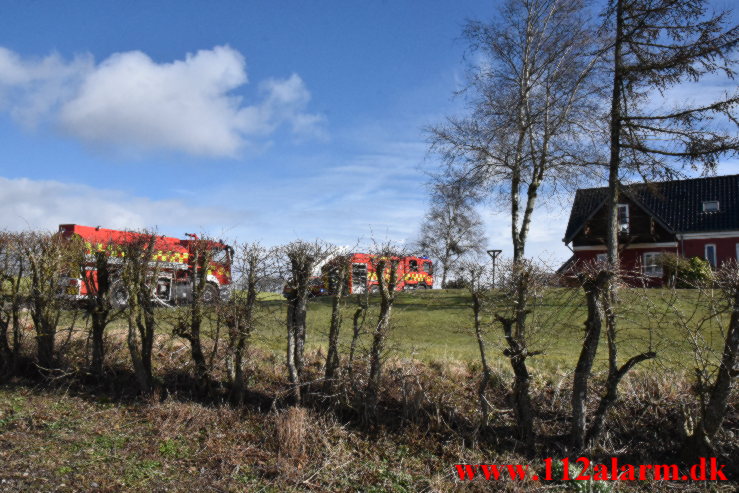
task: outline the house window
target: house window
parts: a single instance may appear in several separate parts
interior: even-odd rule
[[[643,254],[643,270],[645,275],[653,277],[660,277],[663,275],[663,271],[662,266],[659,261],[662,252],[648,252]]]
[[[703,212],[717,212],[720,210],[719,207],[719,201],[703,201]]]
[[[596,254],[596,262],[601,263],[605,263],[607,260],[607,253],[598,253],[600,254]]]
[[[716,244],[706,244],[704,248],[705,256],[704,255],[705,260],[709,263],[711,267],[715,268],[717,264],[716,253]]]
[[[618,204],[618,232],[623,233],[629,233],[629,208],[628,204]]]

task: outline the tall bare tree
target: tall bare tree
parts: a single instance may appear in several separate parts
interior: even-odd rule
[[[463,118],[449,118],[447,123],[430,129],[432,149],[440,154],[449,167],[445,174],[469,193],[482,197],[495,197],[510,209],[514,260],[522,259],[536,203],[543,186],[552,191],[556,187],[582,177],[584,168],[574,165],[585,165],[597,157],[584,130],[590,128],[598,102],[599,86],[594,80],[597,56],[591,54],[594,35],[582,1],[560,2],[554,0],[507,0],[499,7],[498,18],[494,23],[471,22],[466,27],[465,34],[474,52],[484,61],[473,67],[468,91],[472,92],[470,116]]]
[[[459,182],[438,181],[434,184],[431,196],[431,207],[422,223],[419,237],[416,243],[421,253],[430,255],[441,264],[441,288],[445,287],[449,273],[453,270],[456,263],[463,255],[470,253],[483,253],[487,242],[484,231],[484,226],[479,214],[472,203],[472,198]]]
[[[513,386],[514,403],[522,439],[530,450],[534,444],[533,416],[528,395],[530,373],[526,367],[527,343],[527,321],[531,266],[525,259],[525,249],[533,214],[541,191],[552,192],[558,186],[576,182],[583,177],[586,164],[599,161],[598,151],[590,137],[601,89],[595,69],[599,60],[594,48],[596,36],[584,2],[560,2],[556,0],[507,0],[499,6],[497,20],[491,24],[471,22],[465,32],[473,50],[485,60],[473,69],[470,87],[474,92],[470,117],[460,119],[449,119],[447,124],[432,129],[432,149],[439,152],[448,165],[447,175],[462,187],[481,197],[493,197],[507,206],[511,215],[511,235],[513,250],[512,285],[518,291],[511,297],[513,313],[498,317],[508,346],[506,352],[516,377]]]
[[[617,205],[621,180],[636,173],[646,178],[672,176],[682,165],[699,163],[712,170],[721,156],[739,152],[736,111],[739,101],[739,89],[715,101],[692,105],[684,102],[660,105],[659,96],[678,84],[698,81],[707,74],[722,74],[728,79],[733,78],[737,59],[735,50],[739,41],[739,26],[729,24],[730,13],[709,14],[709,0],[611,0],[606,12],[607,28],[612,34],[605,51],[610,61],[610,153],[608,173],[609,189],[609,222],[607,243],[608,261],[617,267],[619,237]]]

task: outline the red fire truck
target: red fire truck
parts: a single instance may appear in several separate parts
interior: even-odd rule
[[[425,256],[407,256],[394,259],[399,261],[398,266],[396,290],[432,289],[433,285],[433,265],[432,260]],[[379,283],[375,266],[376,262],[373,255],[362,253],[352,253],[350,257],[351,266],[349,275],[348,288],[348,294],[359,294],[368,290],[371,294],[379,291]],[[328,292],[334,291],[331,273],[334,267],[334,263],[330,262],[323,267],[323,273],[328,285]],[[385,270],[385,277],[389,277],[389,265]]]
[[[184,240],[172,237],[156,236],[153,256],[150,262],[151,268],[157,270],[156,286],[152,286],[152,296],[162,304],[170,304],[185,303],[191,300],[195,267],[193,263],[193,248],[198,240],[196,235],[185,235],[190,238]],[[108,258],[108,263],[114,265],[123,263],[123,251],[115,247],[135,240],[145,235],[139,233],[70,224],[59,225],[59,233],[66,238],[78,237],[85,243],[85,273],[88,282],[81,278],[68,278],[65,284],[67,296],[77,299],[84,299],[88,294],[88,286],[95,286],[97,281],[94,253],[105,252]],[[208,242],[206,247],[213,250],[212,259],[208,267],[206,286],[203,293],[203,301],[214,302],[219,298],[228,300],[231,290],[231,260],[234,250],[229,246],[219,242]],[[111,301],[114,306],[124,306],[127,301],[127,294],[121,282],[114,280],[111,289]]]

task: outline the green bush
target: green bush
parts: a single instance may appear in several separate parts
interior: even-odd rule
[[[688,259],[672,254],[668,253],[661,255],[660,260],[665,276],[670,286],[680,288],[691,288],[710,281],[713,276],[713,272],[709,263],[705,260],[698,257],[693,257]]]

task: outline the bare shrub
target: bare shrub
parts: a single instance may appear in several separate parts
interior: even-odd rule
[[[21,349],[23,332],[22,308],[23,302],[27,295],[22,282],[27,272],[28,267],[26,258],[23,254],[21,247],[22,235],[3,231],[0,235],[0,377],[4,373],[14,373]],[[7,341],[9,336],[12,342]]]
[[[329,257],[335,253],[335,247],[321,241],[309,242],[297,240],[282,247],[281,252],[285,262],[284,268],[287,284],[285,291],[287,302],[287,356],[286,363],[289,377],[293,390],[294,400],[299,403],[301,399],[301,380],[304,367],[305,339],[306,341],[308,300],[310,293],[310,279],[315,268]]]

